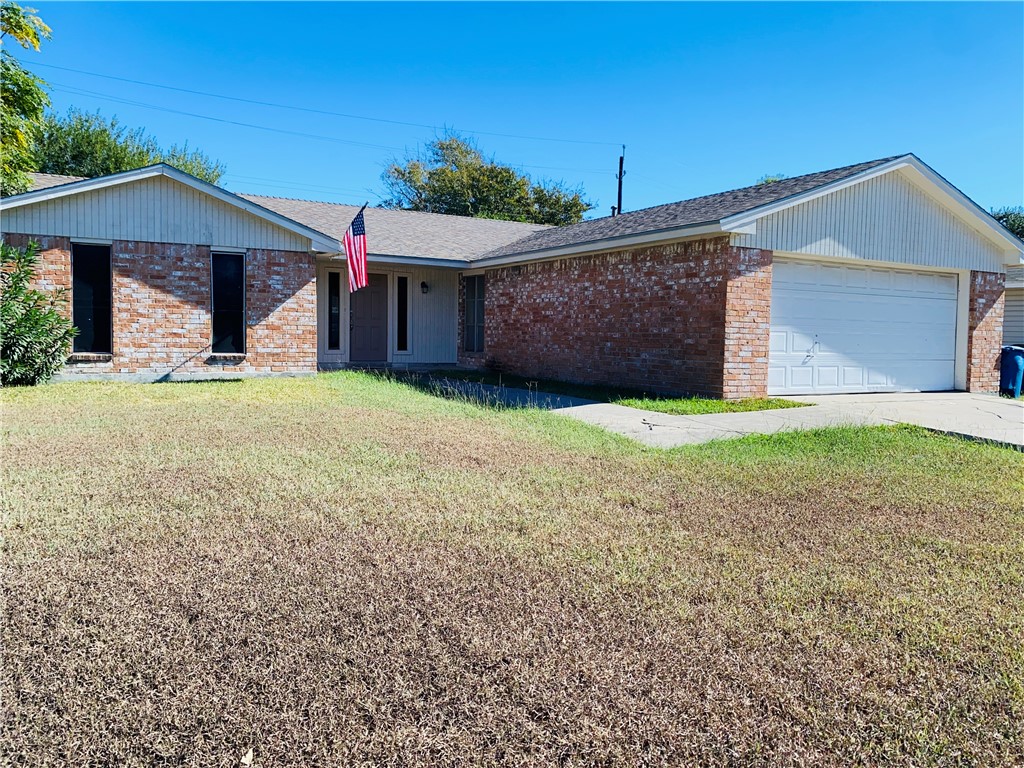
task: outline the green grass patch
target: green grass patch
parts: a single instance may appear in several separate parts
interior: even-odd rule
[[[808,404],[779,398],[750,398],[730,401],[700,397],[680,398],[622,398],[611,401],[624,406],[675,415],[692,415],[757,411],[790,408],[804,407]]]

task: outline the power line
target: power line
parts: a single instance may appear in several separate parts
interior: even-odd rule
[[[359,115],[251,99],[190,89],[70,68],[49,64],[37,63],[33,65],[84,75],[151,87],[263,106],[338,117],[434,130],[438,130],[440,126]],[[464,133],[538,141],[604,146],[619,146],[621,142],[606,142],[520,135],[466,129]]]
[[[270,132],[354,146],[388,150],[399,152],[405,148],[356,141],[327,136],[271,127],[197,113],[156,105],[62,84],[50,81],[54,90],[75,95],[88,96],[126,105],[134,106],[216,122]],[[606,175],[608,171],[593,169],[580,169],[519,164],[519,167],[547,170],[558,170],[576,173]]]
[[[397,147],[355,141],[326,136],[270,127],[180,110],[146,103],[55,83],[51,83],[56,90],[77,95],[85,95],[118,103],[135,106],[217,122],[260,130],[326,141],[343,144],[396,151],[403,150]]]

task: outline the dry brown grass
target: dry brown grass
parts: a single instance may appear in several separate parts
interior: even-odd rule
[[[472,765],[809,764],[1014,765],[1024,761],[1024,462],[1019,454],[903,429],[839,430],[745,440],[671,452],[652,451],[541,411],[490,411],[352,373],[311,380],[147,386],[73,385],[3,392],[4,486],[1,761],[17,765],[234,765],[252,747],[256,765]]]

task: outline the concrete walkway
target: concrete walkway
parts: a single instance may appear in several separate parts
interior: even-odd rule
[[[814,405],[804,408],[687,416],[671,415],[614,404],[534,391],[472,383],[454,379],[435,380],[440,394],[465,396],[483,403],[519,407],[535,407],[554,411],[629,437],[647,445],[664,448],[784,431],[853,425],[863,426],[908,423],[943,433],[996,443],[1024,450],[1024,399],[1013,400],[992,395],[957,392],[803,396],[789,398]]]
[[[950,393],[913,393],[795,397],[791,399],[814,404],[807,408],[686,416],[676,416],[641,410],[608,403],[592,403],[556,409],[561,413],[630,437],[648,445],[665,448],[757,434],[770,434],[782,431],[853,425],[915,424],[935,431],[1002,444],[1024,450],[1024,402],[987,395],[954,392]]]

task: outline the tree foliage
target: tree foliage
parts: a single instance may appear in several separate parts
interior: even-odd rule
[[[42,292],[31,287],[38,258],[38,243],[32,242],[25,248],[16,248],[3,241],[0,245],[0,386],[33,385],[47,380],[62,366],[68,355],[76,332],[66,312],[66,302],[64,289],[48,292]]]
[[[166,150],[162,149],[154,137],[149,135],[141,128],[130,130],[115,117],[108,120],[98,113],[87,113],[72,107],[65,116],[48,114],[43,122],[35,147],[35,170],[46,173],[93,177],[129,170],[163,162],[212,183],[217,183],[225,171],[225,165],[211,159],[199,150],[191,149],[187,142],[181,146],[175,145]]]
[[[383,204],[391,208],[466,216],[558,225],[578,223],[594,205],[583,198],[582,189],[569,189],[558,182],[533,182],[528,175],[484,157],[474,143],[454,134],[430,142],[422,153],[401,163],[394,161],[388,167],[382,177],[390,197]]]
[[[1024,240],[1024,207],[1020,206],[1014,206],[991,210],[992,215],[996,220],[1017,237]]]
[[[767,174],[761,177],[756,181],[756,185],[769,185],[789,178],[784,174],[778,173],[776,174]]]
[[[0,193],[7,195],[20,193],[28,189],[30,182],[27,171],[32,170],[32,145],[49,99],[45,90],[45,82],[31,73],[7,50],[6,43],[9,37],[23,48],[38,51],[42,40],[50,37],[51,30],[36,14],[34,9],[22,7],[13,2],[6,0],[0,6],[0,40],[4,40],[5,46],[0,52],[0,173]]]

